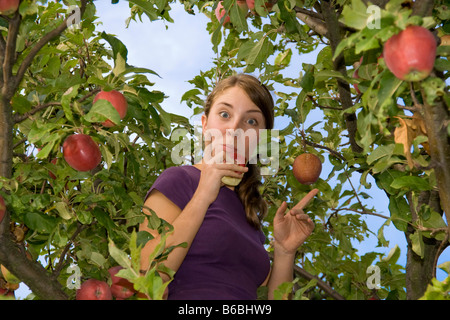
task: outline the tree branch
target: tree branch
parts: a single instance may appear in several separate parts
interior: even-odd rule
[[[8,233],[0,235],[0,261],[9,271],[18,276],[20,275],[20,280],[26,283],[32,292],[38,297],[45,300],[63,300],[68,298],[64,292],[60,283],[47,272],[39,262],[29,260],[17,244],[13,241]]]
[[[33,109],[26,113],[22,115],[20,115],[16,113],[14,117],[14,121],[16,124],[21,122],[25,120],[30,116],[38,112],[51,106],[59,106],[62,104],[58,102],[51,102],[44,104],[35,106]]]
[[[12,79],[13,78],[12,73],[13,66],[16,58],[16,43],[20,25],[21,17],[18,11],[16,11],[13,17],[10,21],[8,31],[2,69],[3,69],[3,79],[2,94],[5,98],[9,100],[11,98],[15,91]]]
[[[439,192],[440,202],[446,218],[448,227],[448,231],[450,234],[450,143],[448,138],[446,120],[449,120],[449,110],[442,99],[437,100],[434,105],[428,105],[426,97],[426,93],[422,89],[422,94],[424,98],[423,113],[423,118],[427,132],[431,158],[435,165],[434,169],[436,174],[436,179]]]
[[[432,15],[432,11],[434,6],[434,0],[419,0],[421,1],[416,1],[414,2],[412,15],[416,15],[424,17]]]
[[[65,257],[70,248],[75,240],[76,237],[85,229],[91,225],[84,225],[80,223],[79,223],[76,230],[75,231],[60,255],[58,264],[55,268],[53,275],[56,279],[59,275],[66,262],[65,261]]]
[[[33,115],[40,111],[52,106],[61,106],[61,102],[50,102],[48,103],[36,105],[33,109],[26,113],[21,115],[16,113],[14,116],[14,121],[16,124],[21,122],[25,120],[32,115]],[[84,101],[101,90],[100,88],[97,88],[89,92],[84,96],[77,100],[80,103]],[[73,105],[71,102],[70,106],[72,107]]]
[[[341,33],[341,29],[334,9],[330,1],[321,1],[321,7],[323,16],[328,29],[326,36],[330,40],[330,44],[333,52],[333,54],[342,38]],[[356,143],[357,119],[355,113],[346,113],[345,118],[347,129],[349,133],[350,144],[353,152],[359,153],[362,152],[362,148]],[[337,79],[339,95],[343,110],[350,109],[353,105],[351,97],[349,84],[344,79]],[[335,69],[344,75],[346,75],[346,68],[343,55],[341,53],[333,62]]]
[[[313,30],[313,31],[322,36],[324,36],[328,33],[327,26],[321,18],[320,20],[321,15],[307,10],[302,8],[296,7],[294,7],[295,12],[296,10],[296,15],[299,19]]]
[[[317,282],[317,286],[324,291],[327,295],[336,300],[345,300],[345,298],[337,292],[326,283],[316,276],[311,274],[302,268],[297,265],[293,264],[295,265],[293,266],[295,274],[299,276],[308,280],[313,280],[314,278]],[[272,261],[274,257],[272,252],[268,252],[269,256]]]
[[[17,89],[26,71],[31,64],[34,58],[37,54],[49,41],[58,36],[62,34],[68,27],[68,22],[73,21],[73,17],[71,17],[77,13],[73,13],[66,18],[60,25],[42,37],[31,49],[29,53],[22,62],[22,63],[18,69],[16,76],[14,78],[13,86],[14,88],[13,93]],[[87,0],[81,0],[81,4],[80,11],[81,11],[80,16],[82,16],[86,8]]]

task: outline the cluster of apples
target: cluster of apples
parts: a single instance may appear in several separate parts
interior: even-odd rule
[[[217,19],[221,22],[223,26],[227,27],[231,25],[231,20],[223,5],[223,1],[220,1],[217,6],[215,10],[215,14]],[[237,0],[236,2],[240,10],[246,14],[249,12],[254,15],[257,15],[255,8],[255,0]],[[272,9],[273,5],[271,1],[269,1],[264,3],[263,10],[269,13]]]
[[[122,300],[132,297],[136,292],[132,283],[125,279],[116,275],[123,268],[120,266],[115,266],[108,269],[111,279],[111,286],[105,281],[99,280],[92,278],[84,281],[76,293],[76,300],[113,300],[113,298],[116,300]]]
[[[101,153],[98,145],[88,134],[73,134],[66,138],[63,144],[63,153],[65,161],[74,169],[80,171],[89,171],[95,168],[101,161]],[[118,112],[121,120],[126,116],[128,106],[127,101],[123,94],[115,90],[109,91],[105,91],[101,90],[94,98],[93,103],[101,99],[109,101]],[[105,127],[112,127],[116,125],[108,119],[101,124]]]

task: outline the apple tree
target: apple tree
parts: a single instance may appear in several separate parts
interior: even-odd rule
[[[93,1],[42,1],[22,0],[9,10],[1,12],[0,61],[0,193],[1,203],[0,236],[1,292],[13,292],[23,281],[31,290],[34,297],[41,299],[73,299],[80,283],[92,278],[112,284],[108,271],[113,267],[129,263],[136,254],[138,246],[148,240],[149,233],[137,233],[137,226],[145,220],[142,210],[144,196],[160,172],[173,164],[169,153],[174,143],[168,137],[173,127],[186,126],[188,122],[185,118],[165,111],[162,106],[165,97],[163,92],[151,89],[159,77],[153,70],[127,64],[127,49],[119,39],[105,32],[97,31],[98,19]],[[157,298],[162,296],[165,287],[154,268],[139,277],[149,290],[141,293],[143,298]],[[126,110],[116,108],[114,99],[95,99],[100,92],[106,92],[104,96],[116,92]],[[152,226],[166,232],[170,228],[155,216],[149,216]],[[163,259],[162,249],[154,254],[154,260]]]
[[[211,45],[217,55],[212,69],[202,71],[190,81],[192,89],[185,93],[182,100],[193,109],[194,114],[201,113],[204,99],[218,80],[234,72],[254,73],[274,92],[276,99],[276,116],[287,124],[280,130],[280,170],[264,178],[263,194],[271,207],[265,230],[270,237],[273,214],[283,199],[300,199],[312,187],[300,184],[292,175],[292,164],[298,155],[307,152],[315,154],[331,168],[313,187],[320,188],[320,195],[309,208],[315,219],[316,229],[307,243],[300,249],[295,267],[297,279],[279,290],[279,296],[295,287],[295,298],[380,299],[417,299],[423,296],[431,284],[429,297],[448,285],[436,286],[437,261],[449,244],[450,186],[450,96],[448,91],[450,19],[447,0],[410,0],[314,0],[196,1],[184,0],[186,14],[206,14],[211,20],[205,27],[211,36]],[[389,40],[412,25],[429,30],[436,50],[416,50],[415,58],[395,57],[393,65],[388,68],[383,52]],[[407,239],[407,252],[402,253],[397,245],[386,255],[373,251],[360,256],[351,243],[361,241],[371,233],[377,235],[380,248],[389,246],[383,231],[391,223]],[[151,20],[162,19],[171,22],[170,8],[176,1],[129,1],[134,20],[146,16]],[[381,214],[378,207],[369,205],[373,187],[383,191],[390,214]],[[423,39],[415,38],[414,33],[396,49],[419,48]],[[379,230],[370,230],[365,221],[367,215],[380,217],[384,222]],[[416,76],[399,76],[394,70],[407,68],[416,59]],[[315,63],[296,64],[300,55],[316,51]],[[379,287],[370,286],[367,281],[373,267],[379,272]],[[400,254],[406,254],[406,267],[397,264]],[[439,266],[448,273],[448,262]],[[431,66],[424,67],[424,60],[431,61]]]

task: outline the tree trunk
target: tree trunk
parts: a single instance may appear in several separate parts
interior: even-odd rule
[[[408,300],[417,300],[423,296],[433,276],[435,268],[435,258],[438,253],[441,242],[434,239],[423,237],[424,243],[424,256],[422,258],[413,251],[409,237],[407,237],[408,241],[407,252],[406,275],[406,291]]]

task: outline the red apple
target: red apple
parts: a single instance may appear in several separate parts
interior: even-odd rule
[[[20,0],[0,0],[0,14],[5,15],[9,15],[15,12],[18,8]]]
[[[4,199],[0,194],[0,223],[2,222],[6,211],[6,207]]]
[[[81,284],[81,288],[77,290],[76,295],[76,300],[112,300],[112,296],[111,291],[109,286],[106,282],[95,279],[89,279]]]
[[[124,267],[118,266],[114,266],[116,267],[111,267],[108,271],[110,274],[112,280],[111,291],[112,295],[117,299],[126,299],[130,297],[137,292],[135,291],[132,283],[126,279],[116,276],[116,274]]]
[[[63,152],[64,158],[69,165],[74,169],[80,171],[89,171],[95,168],[101,161],[101,153],[99,147],[92,139],[89,135],[83,134],[73,134],[66,139],[63,144]]]
[[[409,81],[419,81],[425,79],[431,72],[433,68],[436,56],[436,51],[437,43],[433,34],[427,29],[420,26],[409,26],[398,34],[391,37],[386,43],[383,50],[384,59],[389,70],[399,79]]]
[[[255,15],[257,14],[255,8],[255,0],[246,0],[247,5],[251,13]],[[269,1],[267,2],[265,2],[264,7],[267,12],[270,12],[272,10],[273,4]]]
[[[53,179],[56,179],[56,175],[51,171],[49,170],[48,172],[50,177]],[[55,165],[56,165],[57,161],[57,158],[55,158],[51,160],[51,163]]]
[[[109,101],[118,112],[120,116],[120,119],[122,119],[126,116],[128,106],[127,101],[123,94],[119,92],[114,90],[110,91],[105,91],[101,90],[95,97],[93,101],[94,104],[97,100],[101,99]],[[104,126],[107,127],[112,127],[116,125],[118,125],[109,120],[107,120],[101,124]]]
[[[215,10],[215,14],[218,21],[222,23],[223,26],[227,26],[229,25],[231,20],[224,7],[223,8],[223,3],[224,2],[220,1],[217,6]]]
[[[4,288],[0,288],[0,296],[10,297],[15,298],[15,295],[13,290],[11,290]]]
[[[316,155],[309,153],[304,153],[296,157],[293,164],[293,173],[295,177],[301,184],[305,184],[307,185],[315,183],[318,179],[320,175],[322,168],[322,164],[320,160]]]

